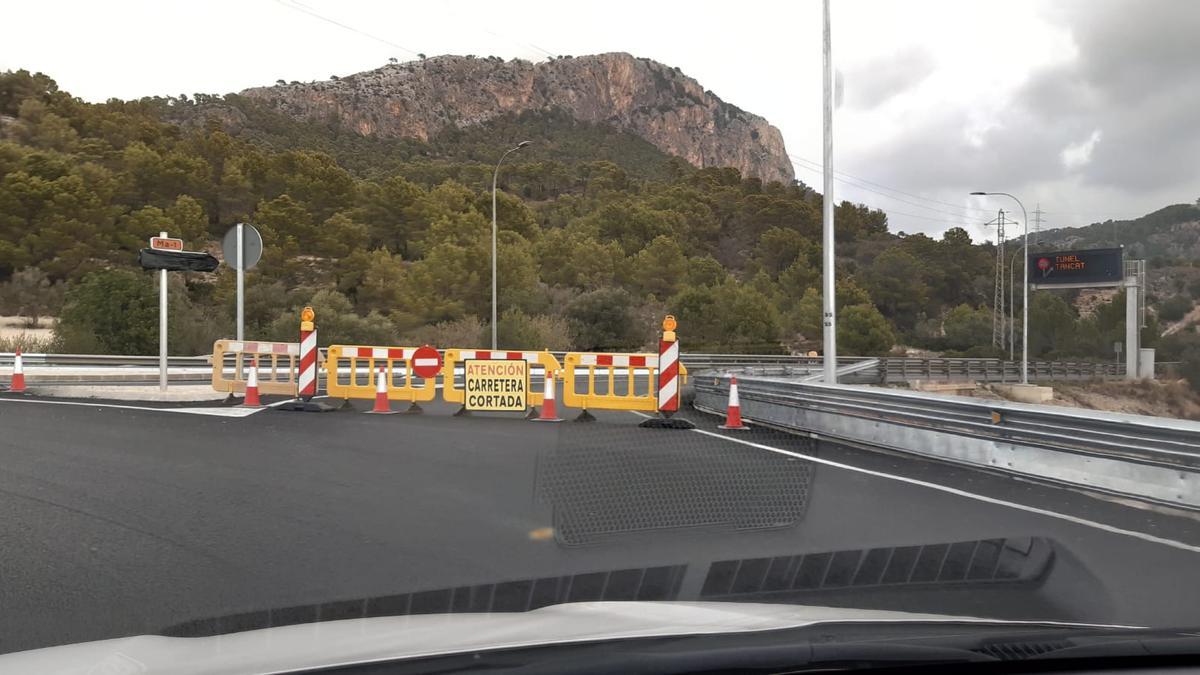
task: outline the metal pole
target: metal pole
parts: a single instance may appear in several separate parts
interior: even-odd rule
[[[1010,259],[1010,277],[1009,328],[1009,333],[1010,361],[1015,359],[1015,273],[1013,269],[1016,257],[1022,253],[1018,249]]]
[[[519,150],[532,142],[527,140],[519,143],[514,147],[503,153],[496,165],[493,175],[492,194],[492,240],[491,244],[492,274],[491,340],[491,346],[493,350],[497,349],[497,195],[497,185],[498,173],[500,166],[509,153]]]
[[[1023,291],[1023,320],[1022,343],[1022,384],[1028,384],[1028,343],[1029,321],[1029,267],[1028,263],[1029,251],[1029,228],[1028,217],[1024,206],[1016,197],[1012,197],[1021,206],[1023,214],[1024,240],[1024,258],[1027,264],[1023,265],[1024,270]]]
[[[500,164],[508,153],[506,151],[497,164],[493,175],[492,196],[492,222],[491,255],[492,268],[491,275],[491,350],[497,350],[497,211],[497,200],[496,195],[498,172]]]
[[[833,69],[831,53],[831,35],[830,0],[823,0],[823,133],[824,143],[823,166],[823,317],[823,345],[824,357],[823,368],[824,382],[837,384],[835,256],[834,251],[834,191],[833,158]]]
[[[167,270],[163,269],[160,272],[160,317],[159,326],[160,338],[159,361],[159,390],[165,392],[168,388],[167,358],[168,342],[167,328],[168,324],[168,283]],[[169,234],[165,231],[160,231],[160,237],[167,238]]]
[[[1127,275],[1125,279],[1126,324],[1125,355],[1126,372],[1125,379],[1130,380],[1138,379],[1138,359],[1140,347],[1138,317],[1139,283],[1138,275]]]
[[[236,250],[237,256],[236,277],[236,339],[240,342],[244,340],[244,270],[245,266],[244,227],[240,221],[236,226],[237,245]]]

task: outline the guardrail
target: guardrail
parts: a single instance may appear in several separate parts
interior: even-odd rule
[[[22,353],[23,365],[99,367],[104,366],[114,367],[133,366],[158,367],[159,363],[159,356],[127,355],[48,354],[42,353]],[[183,367],[203,367],[210,364],[211,355],[201,355],[199,356],[168,356],[168,366]],[[0,367],[9,367],[13,365],[14,354],[10,352],[0,353]]]
[[[739,390],[742,418],[791,431],[799,431],[849,442],[900,451],[1153,502],[1200,509],[1200,423],[1164,418],[981,400],[879,388],[828,385],[739,376]],[[695,408],[716,414],[723,412],[728,391],[727,376],[695,377]]]

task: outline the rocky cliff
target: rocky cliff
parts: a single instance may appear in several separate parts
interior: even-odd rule
[[[790,181],[794,175],[779,130],[763,119],[725,102],[677,69],[623,53],[568,57],[535,64],[527,61],[455,56],[444,56],[395,65],[323,82],[283,84],[246,90],[242,94],[265,103],[283,114],[311,121],[336,122],[361,134],[430,140],[448,126],[463,127],[484,123],[501,115],[559,109],[581,121],[607,124],[636,134],[666,152],[679,156],[697,166],[731,166],[764,180]]]

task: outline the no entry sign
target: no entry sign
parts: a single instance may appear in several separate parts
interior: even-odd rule
[[[417,348],[413,354],[412,361],[413,372],[418,376],[424,379],[428,379],[436,377],[441,368],[442,364],[439,352],[431,346],[427,345]]]
[[[528,406],[529,378],[528,363],[524,360],[482,360],[472,359],[464,361],[465,375],[465,409],[473,411],[511,412],[524,412]]]

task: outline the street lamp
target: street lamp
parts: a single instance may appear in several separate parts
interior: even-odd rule
[[[501,164],[508,155],[529,145],[531,141],[526,140],[519,143],[514,147],[504,152],[497,164],[493,175],[492,196],[492,229],[491,250],[492,274],[491,297],[491,350],[497,350],[497,202],[496,195],[498,172]]]
[[[1028,263],[1024,267],[1023,306],[1023,342],[1021,372],[1021,384],[1028,384],[1028,330],[1029,294]],[[1028,260],[1029,245],[1028,216],[1025,208],[1018,198],[1011,194],[1004,192],[976,191],[969,193],[973,196],[1006,196],[1013,199],[1022,208],[1024,227],[1024,255]]]

